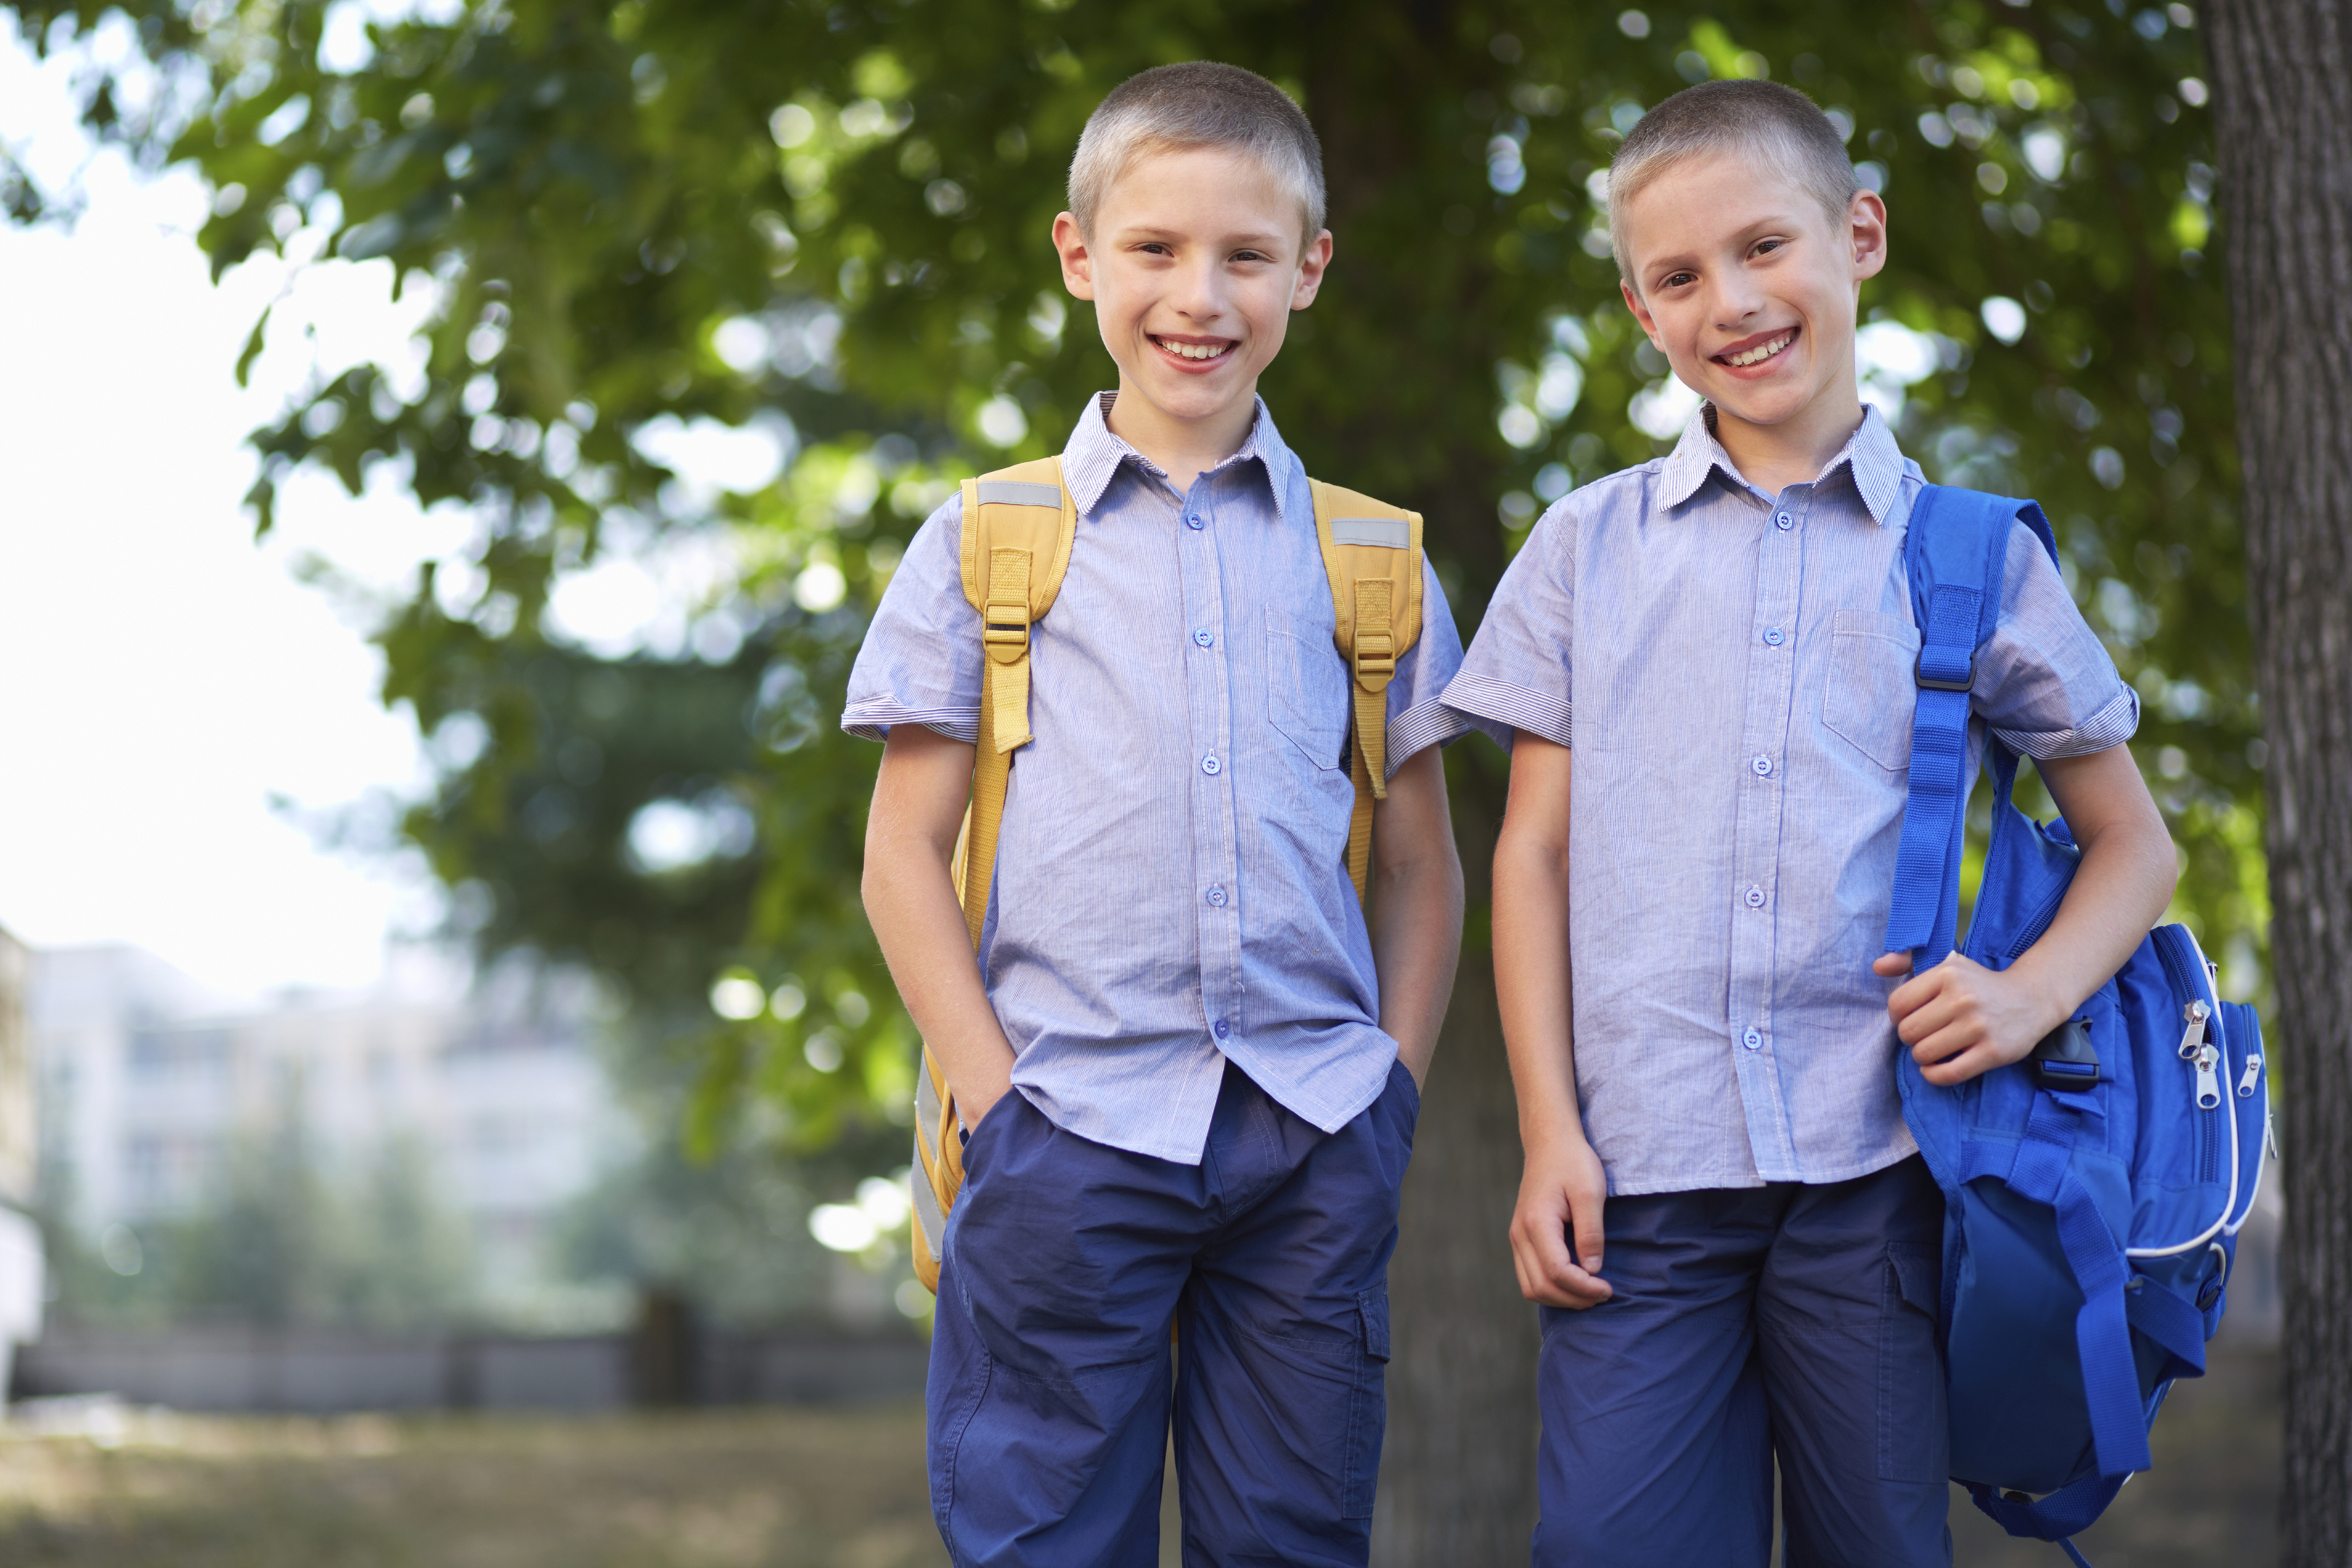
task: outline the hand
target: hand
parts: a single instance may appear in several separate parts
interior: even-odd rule
[[[1888,1011],[1927,1082],[1949,1088],[2024,1058],[2064,1016],[2030,975],[2016,969],[1995,972],[1955,952],[1938,964],[1898,987],[1888,998]],[[1889,978],[1909,972],[1910,954],[1895,951],[1880,956],[1872,965],[1874,973]]]
[[[967,1137],[974,1132],[987,1115],[1011,1090],[1009,1071],[1003,1076],[991,1075],[987,1080],[961,1086],[950,1085],[950,1090],[959,1120]]]
[[[1514,1262],[1522,1293],[1529,1300],[1559,1308],[1581,1310],[1611,1299],[1614,1289],[1599,1276],[1603,1256],[1602,1213],[1607,1184],[1603,1165],[1580,1131],[1570,1135],[1540,1141],[1529,1149],[1509,1234]]]

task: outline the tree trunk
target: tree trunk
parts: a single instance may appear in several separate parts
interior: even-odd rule
[[[2295,1568],[2352,1565],[2352,11],[2340,0],[2216,0],[2207,12],[2215,86],[2228,261],[2236,336],[2238,431],[2245,474],[2244,514],[2256,670],[2267,736],[2266,792],[2285,1167],[2285,1472],[2282,1515],[2283,1561]]]
[[[1381,1568],[1476,1568],[1526,1562],[1535,1517],[1537,1311],[1518,1293],[1506,1237],[1522,1162],[1487,944],[1474,939],[1466,951],[1433,1068],[1403,1194],[1400,1242],[1390,1274],[1394,1356],[1388,1373],[1389,1418],[1373,1541],[1373,1562]],[[1457,811],[1462,852],[1475,906],[1485,900],[1495,826],[1481,791],[1473,788]]]

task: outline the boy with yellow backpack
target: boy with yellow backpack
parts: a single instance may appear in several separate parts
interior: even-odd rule
[[[887,742],[866,842],[865,905],[925,1047],[917,1258],[940,1295],[928,1404],[932,1507],[958,1564],[1152,1564],[1171,1420],[1188,1563],[1363,1563],[1367,1557],[1390,1343],[1385,1279],[1419,1093],[1456,963],[1463,897],[1436,747],[1466,728],[1436,700],[1462,658],[1457,632],[1422,553],[1419,516],[1307,479],[1255,394],[1293,311],[1311,303],[1330,256],[1318,142],[1301,111],[1270,82],[1233,67],[1199,63],[1147,70],[1111,93],[1087,124],[1054,235],[1067,288],[1093,304],[1119,384],[1087,404],[1062,456],[970,480],[921,528],[880,605],[851,678],[845,728]]]

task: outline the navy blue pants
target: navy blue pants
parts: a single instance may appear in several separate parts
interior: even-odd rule
[[[1229,1064],[1201,1163],[1193,1167],[1113,1149],[1061,1130],[1015,1091],[989,1110],[964,1152],[968,1180],[948,1223],[928,1393],[928,1454],[935,1518],[958,1568],[1155,1568],[1164,1462],[1172,1414],[1186,1564],[1364,1564],[1385,1415],[1383,1373],[1389,1352],[1386,1277],[1419,1095],[1401,1065],[1376,1103],[1332,1135],[1297,1119]],[[1181,1351],[1171,1378],[1171,1321]]]
[[[1946,1383],[1934,1333],[1940,1283],[1942,1196],[1916,1157],[1848,1183],[1613,1197],[1606,1202],[1603,1276],[1615,1287],[1612,1300],[1583,1312],[1543,1309],[1539,1373],[1539,1521],[1532,1553],[1538,1568],[1656,1568],[1664,1564],[1765,1568],[1771,1557],[1774,1458],[1779,1459],[1789,1568],[1898,1568],[1948,1563]]]

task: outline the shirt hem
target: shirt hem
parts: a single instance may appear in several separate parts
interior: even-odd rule
[[[1517,685],[1477,675],[1457,674],[1445,689],[1440,700],[1509,750],[1513,731],[1523,730],[1564,747],[1571,746],[1572,704],[1568,700]]]
[[[1992,733],[2006,745],[2030,758],[2043,761],[2094,754],[2126,742],[2137,731],[2139,716],[2138,694],[2127,685],[2117,696],[2075,729],[2053,731],[2012,731],[1995,728]]]
[[[953,707],[924,710],[908,708],[894,701],[880,700],[852,703],[842,712],[840,729],[854,738],[877,742],[886,741],[888,730],[902,723],[925,726],[950,739],[976,744],[980,713],[976,707]]]
[[[1900,1148],[1866,1156],[1856,1162],[1827,1170],[1786,1175],[1759,1173],[1745,1179],[1723,1181],[1700,1180],[1683,1177],[1657,1176],[1623,1181],[1611,1176],[1608,1196],[1627,1197],[1714,1190],[1748,1190],[1775,1184],[1830,1185],[1867,1176],[1890,1168],[1918,1152],[1916,1142],[1906,1135]]]
[[[1391,721],[1389,729],[1385,777],[1392,779],[1403,763],[1422,750],[1451,743],[1475,727],[1470,721],[1438,700],[1433,699],[1413,705]]]

